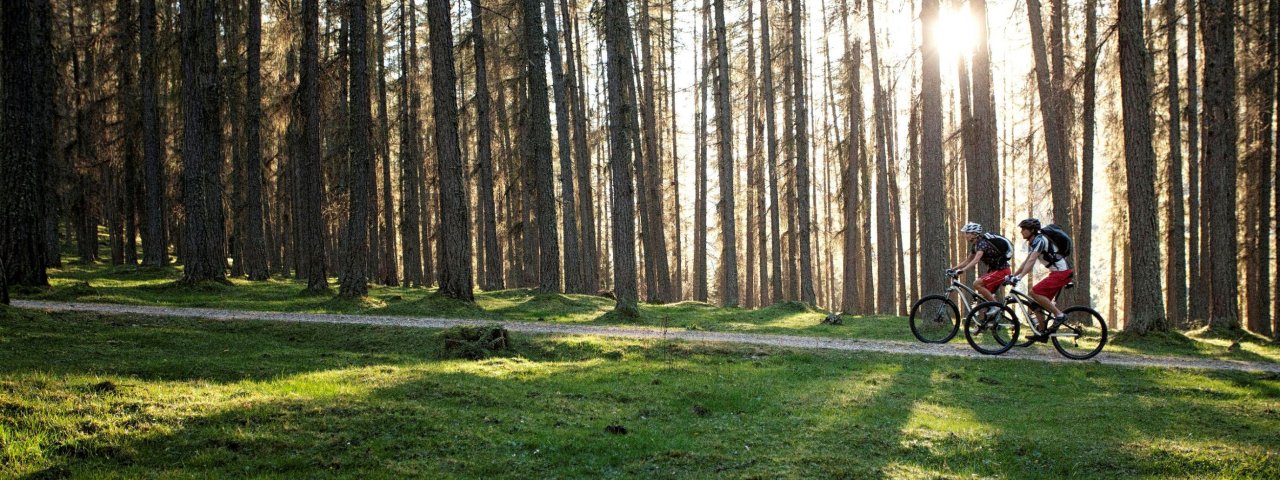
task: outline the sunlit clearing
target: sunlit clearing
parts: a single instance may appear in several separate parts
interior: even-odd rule
[[[944,63],[951,64],[962,58],[967,60],[973,50],[976,40],[977,30],[974,21],[967,8],[954,8],[946,6],[940,8],[938,22],[934,27],[934,42],[938,52],[940,60]]]

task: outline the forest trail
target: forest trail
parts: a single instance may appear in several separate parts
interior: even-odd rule
[[[673,330],[636,326],[613,326],[513,321],[316,313],[292,313],[181,307],[139,306],[112,304],[15,300],[13,306],[27,309],[200,318],[214,320],[255,320],[314,323],[376,325],[423,328],[444,328],[460,325],[478,325],[500,323],[510,330],[524,333],[583,335],[652,340],[663,339],[699,342],[717,342],[795,348],[937,356],[989,360],[1026,360],[1063,363],[1077,363],[1059,355],[1052,349],[1016,349],[999,356],[986,356],[973,351],[963,339],[955,339],[947,344],[940,345],[880,340],[843,339],[788,335]],[[1104,352],[1086,362],[1120,366],[1280,373],[1280,364],[1272,363],[1178,357],[1162,357]]]

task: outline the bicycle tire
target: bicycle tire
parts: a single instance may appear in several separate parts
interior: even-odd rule
[[[923,343],[940,344],[946,343],[953,339],[958,332],[960,324],[960,315],[959,310],[954,301],[944,295],[935,294],[922,297],[912,305],[909,322],[913,336]],[[948,318],[950,326],[945,335],[941,337],[926,336],[924,325],[925,320],[921,315],[920,308],[930,301],[940,301],[947,307],[950,314]]]
[[[1020,325],[1015,312],[1002,302],[985,302],[972,309],[965,319],[964,328],[966,340],[974,350],[985,355],[998,355],[1006,352],[1017,344],[1018,333]],[[980,320],[975,316],[985,312],[991,308],[997,308],[1002,312],[1001,317],[1002,321],[996,323],[996,328],[991,330],[986,329],[990,324],[985,320]],[[989,334],[997,346],[993,348],[979,342],[974,335]],[[1009,330],[1003,339],[1000,334],[1001,326]]]
[[[1075,360],[1087,360],[1095,356],[1102,351],[1107,341],[1108,335],[1107,325],[1105,319],[1095,310],[1089,307],[1083,306],[1075,306],[1067,309],[1063,312],[1067,317],[1067,322],[1057,328],[1061,331],[1064,328],[1077,328],[1070,325],[1074,318],[1080,317],[1072,317],[1072,313],[1083,313],[1089,316],[1100,332],[1097,345],[1090,350],[1086,351],[1082,354],[1069,350],[1062,345],[1063,341],[1056,336],[1051,337],[1055,348],[1061,354],[1065,357]]]

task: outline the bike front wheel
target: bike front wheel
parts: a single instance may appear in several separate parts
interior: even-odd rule
[[[1051,336],[1052,342],[1059,353],[1068,358],[1078,360],[1084,360],[1092,358],[1101,351],[1107,342],[1108,332],[1106,323],[1102,316],[1093,309],[1083,306],[1076,306],[1064,310],[1065,320]]]
[[[922,298],[913,304],[910,314],[910,327],[913,334],[919,341],[926,343],[947,343],[956,335],[959,327],[960,313],[954,302],[944,295],[930,295]]]
[[[980,353],[988,355],[997,355],[1006,352],[1016,344],[1020,327],[1015,312],[1006,305],[1000,302],[985,302],[974,308],[966,317],[964,323],[965,336],[970,346]]]

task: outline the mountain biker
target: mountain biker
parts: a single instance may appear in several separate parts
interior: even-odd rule
[[[959,265],[948,270],[948,273],[956,276],[982,261],[987,267],[987,274],[975,280],[972,287],[988,301],[997,301],[994,292],[1002,286],[1005,278],[1010,274],[1011,270],[1007,254],[1009,250],[1001,251],[1000,242],[1007,244],[1004,248],[1012,249],[1007,239],[994,234],[983,234],[983,228],[980,224],[969,222],[961,230],[969,242],[971,255],[969,259]]]
[[[1041,222],[1035,218],[1028,218],[1018,223],[1023,238],[1029,242],[1030,253],[1016,273],[1004,280],[1011,285],[1015,285],[1024,277],[1033,270],[1037,260],[1043,263],[1050,272],[1048,276],[1033,286],[1029,296],[1046,311],[1052,313],[1055,326],[1065,321],[1065,314],[1055,305],[1054,298],[1072,280],[1073,272],[1064,255],[1060,254],[1056,245],[1047,238],[1042,232]],[[1038,330],[1042,334],[1030,336],[1028,340],[1043,342],[1047,340],[1047,320],[1040,312],[1036,312]]]

